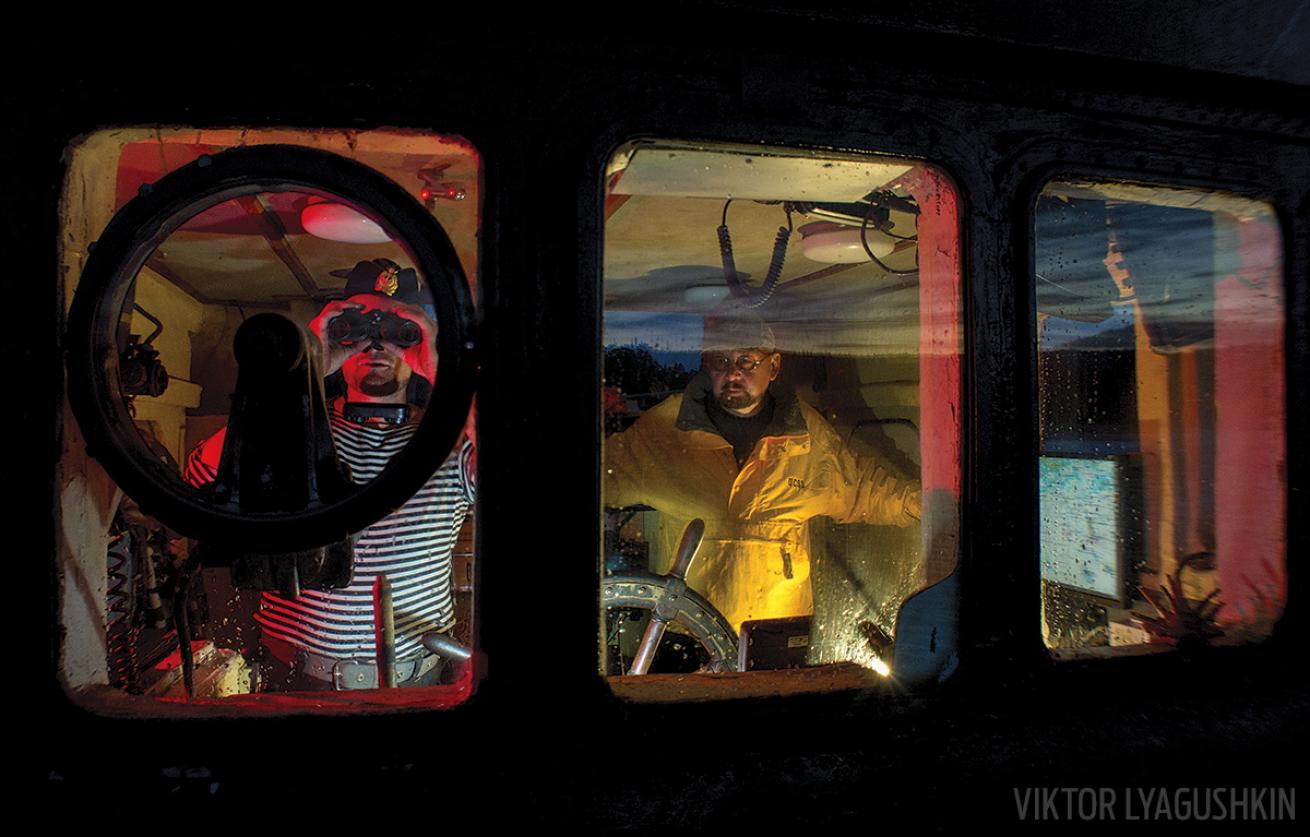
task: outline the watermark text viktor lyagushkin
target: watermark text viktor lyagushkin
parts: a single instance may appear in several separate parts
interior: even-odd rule
[[[1235,788],[1063,787],[1059,788],[1013,788],[1017,814],[1020,820],[1063,821],[1288,821],[1295,819],[1295,788]]]

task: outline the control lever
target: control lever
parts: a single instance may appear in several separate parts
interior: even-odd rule
[[[697,518],[690,521],[684,531],[678,547],[674,564],[667,577],[663,593],[653,610],[628,675],[643,675],[648,672],[667,625],[676,616],[678,609],[678,600],[687,590],[685,577],[704,537],[705,525],[702,519]]]
[[[462,667],[467,665],[472,656],[472,650],[456,641],[447,634],[435,631],[431,631],[422,635],[420,640],[425,649],[448,661],[451,665],[456,681],[462,676]],[[444,677],[442,682],[452,682]]]
[[[396,645],[392,585],[384,573],[375,579],[373,590],[376,655],[379,688],[395,688],[395,659]],[[472,651],[443,633],[433,631],[421,635],[420,642],[427,650],[455,663],[466,663],[472,656]]]
[[[456,641],[446,634],[440,632],[432,631],[422,635],[421,640],[422,645],[429,651],[443,658],[460,663],[467,662],[472,656],[471,650]]]
[[[374,609],[375,649],[375,659],[377,670],[377,688],[395,688],[395,655],[396,649],[392,586],[386,574],[379,574],[375,579],[372,590]]]

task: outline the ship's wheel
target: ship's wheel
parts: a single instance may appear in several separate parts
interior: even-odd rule
[[[736,671],[738,666],[738,641],[728,621],[709,601],[686,585],[685,575],[704,535],[704,523],[698,519],[690,522],[684,532],[673,567],[668,574],[630,573],[606,576],[602,581],[601,599],[606,611],[607,665],[610,674],[645,674],[658,661],[660,669],[669,666],[679,671]],[[634,648],[626,633],[630,624],[633,635],[640,633],[641,640]]]

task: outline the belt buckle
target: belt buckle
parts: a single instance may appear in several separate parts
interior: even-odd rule
[[[431,655],[431,654],[403,661],[397,661],[395,664],[395,685],[399,686],[417,678],[424,674],[423,666]],[[402,668],[408,668],[408,673],[403,678],[401,675]]]
[[[376,688],[378,680],[376,664],[368,661],[355,658],[351,658],[336,661],[332,668],[332,686],[336,691]],[[347,666],[357,667],[356,682],[350,684],[348,676],[342,669]],[[366,673],[369,668],[372,672],[372,677],[366,679]]]
[[[402,680],[397,672],[397,685],[417,679],[425,673],[423,667],[430,655],[425,655],[409,661],[406,664],[410,666],[410,672],[408,676]]]
[[[375,688],[379,688],[378,666],[374,660],[351,658],[336,661],[332,668],[331,681],[335,691]],[[438,655],[429,654],[414,660],[398,661],[394,664],[395,674],[394,682],[397,687],[424,674],[423,665],[430,659]],[[350,674],[343,670],[346,666],[356,667],[354,683],[350,682]],[[401,669],[408,667],[408,674],[401,676]],[[367,676],[371,671],[371,677]]]

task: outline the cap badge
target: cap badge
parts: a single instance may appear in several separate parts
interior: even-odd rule
[[[373,291],[390,297],[395,295],[399,288],[399,283],[397,278],[398,268],[394,267],[388,267],[378,274]]]

